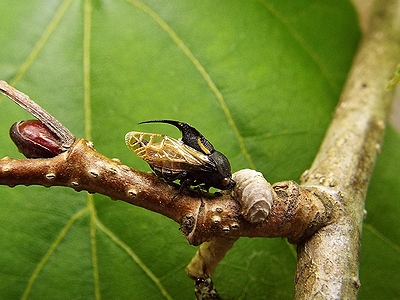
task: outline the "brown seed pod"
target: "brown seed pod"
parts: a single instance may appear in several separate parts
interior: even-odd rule
[[[60,139],[56,137],[54,133],[49,130],[44,124],[37,120],[29,120],[27,121],[19,121],[13,124],[10,130],[10,136],[13,141],[16,145],[18,149],[25,157],[30,158],[48,158],[53,157],[61,153],[61,147],[62,145]]]
[[[265,179],[261,173],[254,170],[244,169],[233,174],[233,178],[237,185],[233,189],[233,195],[242,206],[242,214],[246,220],[252,223],[256,223],[264,221],[267,217],[270,211],[274,199],[275,193],[270,184]]]

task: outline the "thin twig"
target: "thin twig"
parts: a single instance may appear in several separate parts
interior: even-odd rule
[[[179,188],[171,185],[151,174],[137,171],[116,160],[110,159],[95,151],[91,142],[79,138],[69,150],[53,158],[41,159],[14,159],[6,157],[0,160],[0,184],[9,186],[22,185],[64,186],[72,188],[78,191],[85,190],[91,193],[100,193],[114,199],[118,199],[164,215],[178,222],[182,231],[191,244],[198,245],[216,236],[229,237],[285,237],[295,242],[305,239],[334,218],[334,204],[336,200],[314,192],[312,189],[299,187],[296,183],[290,181],[275,184],[272,186],[276,194],[269,216],[262,222],[253,224],[245,220],[241,213],[241,208],[239,204],[229,193],[215,196],[200,195],[197,191],[193,191],[186,189],[176,196]]]

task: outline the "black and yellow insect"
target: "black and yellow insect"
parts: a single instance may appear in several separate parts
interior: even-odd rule
[[[125,139],[127,146],[138,156],[147,162],[157,176],[163,178],[170,183],[178,179],[182,187],[199,186],[206,190],[213,187],[223,190],[231,189],[235,186],[235,182],[232,178],[230,162],[223,154],[215,150],[211,143],[198,131],[193,127],[187,123],[171,120],[148,120],[138,124],[149,123],[167,123],[177,127],[181,132],[182,138],[178,140],[165,135],[152,133],[134,132],[130,132],[126,134]]]

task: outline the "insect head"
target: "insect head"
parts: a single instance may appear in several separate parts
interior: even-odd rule
[[[201,185],[206,190],[213,187],[223,190],[231,189],[235,186],[235,182],[232,178],[230,163],[226,157],[221,153],[215,150],[211,143],[198,131],[193,127],[187,123],[171,120],[149,120],[138,124],[149,123],[167,123],[177,127],[181,132],[182,138],[178,140],[165,135],[139,132],[130,132],[126,134],[125,139],[127,146],[137,155],[148,163],[157,176],[171,182],[179,179],[181,186],[197,186]]]

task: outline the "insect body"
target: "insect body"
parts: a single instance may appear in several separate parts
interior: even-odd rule
[[[234,187],[235,183],[232,177],[230,164],[227,158],[221,153],[215,150],[211,143],[199,132],[189,124],[182,122],[170,120],[149,120],[138,124],[157,122],[162,123],[167,123],[175,126],[182,132],[182,138],[178,140],[168,136],[157,134],[138,132],[130,132],[126,134],[125,139],[127,145],[133,152],[148,163],[158,177],[161,177],[170,182],[179,180],[182,186],[197,186],[202,185],[207,190],[211,187],[218,188],[224,190],[230,189]]]

